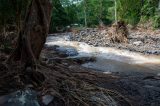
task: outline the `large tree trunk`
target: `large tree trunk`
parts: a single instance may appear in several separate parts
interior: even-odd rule
[[[32,1],[26,15],[25,21],[24,25],[19,34],[18,40],[17,42],[17,46],[14,52],[12,53],[7,62],[9,62],[9,63],[13,61],[20,61],[23,65],[27,66],[29,65],[33,65],[38,59],[40,55],[40,53],[46,40],[47,35],[49,28],[50,20],[51,16],[51,12],[52,8],[51,3],[49,0],[32,0]]]

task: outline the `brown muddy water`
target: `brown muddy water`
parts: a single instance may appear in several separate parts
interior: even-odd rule
[[[160,72],[160,56],[146,55],[138,53],[136,53],[126,50],[120,50],[115,48],[107,47],[95,47],[82,42],[72,41],[70,41],[70,37],[68,36],[49,36],[47,39],[46,45],[48,46],[52,46],[57,45],[63,49],[63,48],[65,49],[70,48],[70,47],[75,49],[78,53],[78,55],[74,56],[69,56],[68,58],[90,57],[95,57],[96,59],[96,61],[83,64],[82,66],[100,71],[104,73],[121,72],[142,72],[156,73],[158,76]]]

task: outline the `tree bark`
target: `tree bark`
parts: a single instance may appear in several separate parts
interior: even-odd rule
[[[160,0],[159,0],[158,8],[160,11]]]
[[[86,10],[87,12],[87,7],[86,0],[84,0],[84,23],[86,28],[88,23],[87,22],[87,14]]]
[[[117,1],[115,0],[115,22],[117,25]]]
[[[46,40],[47,35],[49,28],[50,21],[51,15],[52,6],[51,5],[51,1],[47,0],[32,0],[32,1],[27,12],[25,20],[24,25],[19,34],[18,40],[17,42],[17,46],[13,53],[10,56],[7,61],[9,63],[15,61],[20,61],[20,63],[26,66],[31,66],[39,59],[40,53]]]

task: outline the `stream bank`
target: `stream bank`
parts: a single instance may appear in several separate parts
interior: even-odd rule
[[[128,50],[122,49],[118,49],[110,47],[99,47],[86,44],[88,43],[74,41],[70,40],[72,39],[70,33],[65,33],[63,34],[55,34],[48,37],[47,40],[45,47],[47,48],[47,52],[51,52],[52,56],[47,55],[43,57],[50,56],[47,58],[52,58],[52,61],[57,62],[57,61],[61,62],[68,67],[75,69],[73,70],[78,70],[79,68],[78,67],[84,68],[84,70],[95,71],[108,75],[111,75],[118,78],[110,81],[101,81],[100,79],[98,85],[101,87],[113,90],[118,92],[128,99],[133,106],[159,106],[160,102],[160,60],[159,55],[148,55],[150,54],[145,55],[141,53],[133,52]],[[71,62],[76,62],[75,65]],[[77,67],[78,66],[76,64],[82,65]],[[55,58],[55,55],[59,57]]]
[[[150,54],[159,55],[160,53],[160,30],[154,30],[156,31],[151,30],[139,29],[133,30],[129,30],[128,41],[128,43],[112,43],[110,40],[110,34],[112,31],[112,29],[111,28],[107,28],[102,30],[100,30],[96,28],[87,28],[89,29],[80,30],[79,32],[75,33],[66,33],[66,35],[70,35],[72,41],[84,42],[90,45],[104,47],[113,47],[119,49],[123,49],[128,50],[133,52],[137,52],[145,54]]]

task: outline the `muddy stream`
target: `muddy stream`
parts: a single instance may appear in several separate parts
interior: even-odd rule
[[[82,42],[72,41],[70,41],[70,36],[64,36],[58,35],[60,36],[49,36],[47,39],[46,45],[49,46],[59,46],[59,50],[62,52],[66,50],[69,55],[68,59],[69,58],[89,57],[95,57],[96,61],[83,64],[82,66],[106,73],[119,72],[142,72],[156,73],[158,76],[160,72],[160,56],[146,55],[125,50],[120,50],[115,48],[105,47],[95,47]]]

